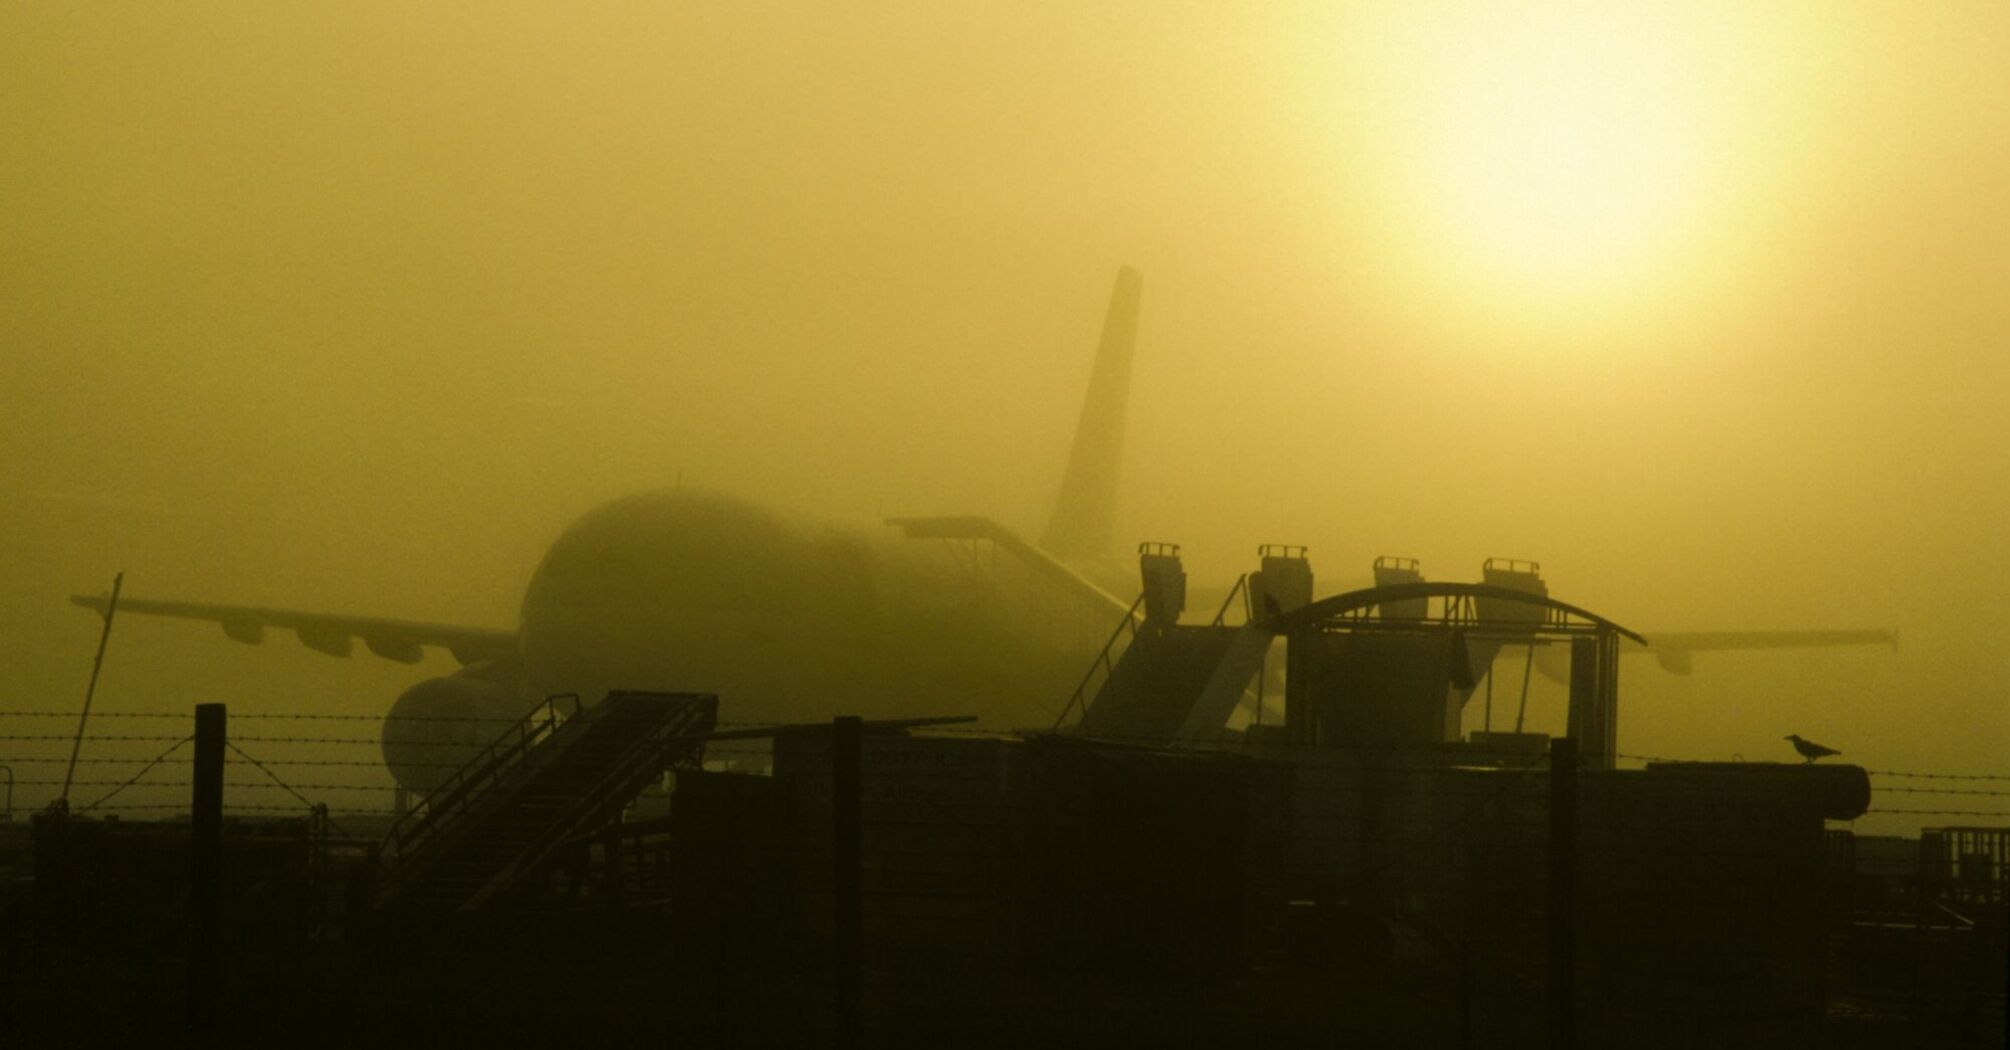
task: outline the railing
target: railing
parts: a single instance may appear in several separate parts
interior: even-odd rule
[[[521,854],[466,903],[465,907],[474,907],[516,874],[535,870],[539,863],[565,842],[594,811],[623,805],[629,797],[678,761],[674,752],[681,743],[701,756],[706,737],[716,721],[716,700],[708,697],[699,702],[685,702],[677,713],[647,729],[647,743],[639,742],[627,749],[625,759],[611,766],[581,793],[565,817],[526,844]]]
[[[1495,635],[1516,640],[1532,632],[1553,632],[1569,634],[1596,634],[1608,626],[1586,615],[1519,599],[1460,593],[1399,600],[1427,603],[1421,615],[1402,619],[1390,626],[1400,630],[1412,630],[1418,623],[1467,628],[1477,637]],[[1349,629],[1373,628],[1386,619],[1381,606],[1371,604],[1343,610],[1332,615],[1333,622],[1345,622]],[[1498,615],[1502,608],[1523,608],[1535,611],[1526,619],[1507,618]],[[1498,601],[1491,609],[1482,607],[1481,602]],[[1428,603],[1436,603],[1438,611],[1432,615]]]
[[[1081,679],[1069,700],[1054,722],[1053,728],[1059,729],[1079,706],[1084,716],[1093,693],[1090,686],[1101,669],[1105,682],[1114,671],[1113,651],[1127,633],[1134,638],[1140,610],[1146,600],[1142,593],[1131,605]]]
[[[372,866],[379,876],[378,899],[398,880],[398,869],[405,858],[447,835],[463,823],[481,800],[489,796],[512,773],[521,769],[530,754],[580,711],[580,702],[577,694],[564,694],[548,697],[523,719],[510,725],[493,741],[397,821],[374,850]]]
[[[1240,576],[1227,595],[1211,621],[1211,626],[1225,626],[1225,618],[1238,593],[1243,597],[1243,607],[1245,623],[1254,618],[1254,613],[1248,589],[1249,574],[1245,573]]]
[[[663,817],[650,820],[615,824],[584,839],[574,840],[582,848],[600,847],[602,852],[597,889],[612,903],[631,906],[647,906],[668,900],[671,895],[671,860],[676,845],[674,817]]]
[[[2010,902],[2010,828],[1969,827],[1923,828],[1920,842],[1922,882],[1929,896],[1936,901],[1954,905],[2000,909]]]

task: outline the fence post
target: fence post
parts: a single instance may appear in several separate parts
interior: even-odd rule
[[[1476,1050],[1476,993],[1475,936],[1476,916],[1480,906],[1477,900],[1483,878],[1483,867],[1471,822],[1469,819],[1462,830],[1464,838],[1463,861],[1464,876],[1460,901],[1456,967],[1458,1006],[1458,1047],[1462,1050]]]
[[[191,819],[191,870],[188,951],[188,989],[187,1018],[192,1048],[215,1045],[219,1023],[220,931],[222,852],[222,812],[224,757],[226,742],[226,707],[222,704],[197,705]]]
[[[1550,761],[1549,864],[1547,914],[1547,1002],[1551,1050],[1573,1050],[1576,1045],[1576,943],[1578,831],[1578,755],[1575,741],[1567,736],[1551,740]]]
[[[862,983],[862,720],[854,715],[834,718],[832,735],[833,773],[833,852],[835,997],[839,1046],[860,1046]]]
[[[22,924],[13,899],[0,901],[0,939],[5,941],[4,956],[0,960],[0,1007],[0,1047],[13,1047],[19,1045],[18,1021],[19,1011],[17,990],[24,976],[19,944]]]

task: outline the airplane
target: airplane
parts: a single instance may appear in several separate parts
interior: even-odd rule
[[[881,532],[805,525],[735,496],[678,487],[633,493],[590,510],[557,536],[528,581],[514,630],[202,602],[120,599],[118,612],[215,622],[231,640],[257,645],[268,631],[292,631],[304,645],[333,657],[350,656],[357,641],[380,658],[415,664],[427,648],[444,649],[462,664],[457,672],[416,682],[392,703],[381,729],[385,762],[400,786],[423,793],[440,783],[448,756],[471,754],[546,697],[573,693],[588,703],[615,688],[718,693],[729,721],[785,722],[842,713],[881,718],[947,710],[978,713],[989,726],[1047,726],[1132,602],[1117,596],[1114,519],[1142,283],[1138,270],[1125,266],[1117,274],[1066,469],[1045,530],[1036,543],[981,515],[893,518]],[[1885,632],[1746,632],[1669,635],[1654,645],[1664,667],[1685,672],[1696,650],[1857,643],[1890,640]],[[73,603],[106,614],[109,596],[73,596]]]

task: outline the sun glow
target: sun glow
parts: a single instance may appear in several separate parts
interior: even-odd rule
[[[1724,71],[1723,25],[1680,8],[1656,17],[1631,6],[1568,5],[1534,12],[1519,4],[1510,9],[1461,7],[1439,10],[1438,17],[1401,16],[1385,64],[1384,96],[1401,112],[1395,178],[1410,228],[1404,236],[1419,245],[1435,270],[1520,291],[1585,293],[1662,277],[1698,223],[1706,219],[1712,187],[1729,159],[1720,132],[1737,114]]]

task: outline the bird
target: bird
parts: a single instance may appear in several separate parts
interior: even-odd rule
[[[1842,754],[1841,752],[1804,739],[1793,733],[1783,738],[1792,742],[1797,752],[1805,758],[1807,762],[1811,764],[1820,758]]]

